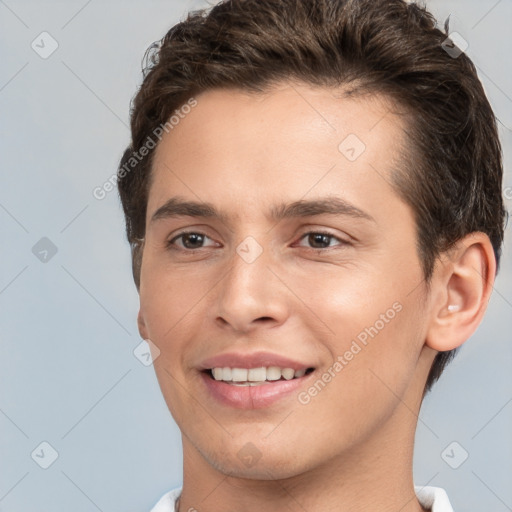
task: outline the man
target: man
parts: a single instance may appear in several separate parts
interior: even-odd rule
[[[152,53],[131,114],[132,141],[119,164],[119,188],[132,250],[134,279],[140,294],[139,332],[150,344],[160,388],[183,437],[183,486],[164,495],[152,511],[357,511],[446,512],[452,509],[443,488],[414,486],[412,475],[414,435],[421,401],[457,348],[475,332],[486,310],[499,261],[505,214],[501,193],[502,165],[495,120],[471,61],[458,51],[423,8],[398,0],[229,0],[208,11],[193,13],[169,31]]]

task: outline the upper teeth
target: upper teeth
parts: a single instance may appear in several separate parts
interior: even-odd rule
[[[282,377],[287,380],[289,380],[295,377],[302,377],[305,373],[307,369],[295,370],[291,368],[269,367],[264,367],[247,369],[243,368],[217,367],[212,369],[213,376],[215,380],[231,381],[238,382],[256,382],[273,381],[278,380]]]

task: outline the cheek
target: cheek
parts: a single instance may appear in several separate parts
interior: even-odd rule
[[[381,407],[381,414],[391,411],[397,403],[398,397],[404,397],[417,369],[417,363],[424,341],[424,320],[422,324],[422,309],[414,298],[391,293],[385,297],[381,296],[364,311],[354,308],[346,313],[358,319],[340,323],[340,329],[346,326],[346,333],[337,339],[336,353],[342,357],[344,383],[339,383],[347,393],[343,393],[343,403],[354,407],[362,403],[372,403],[377,409]]]
[[[177,339],[176,334],[196,316],[201,307],[201,300],[205,293],[206,284],[204,279],[199,279],[196,274],[176,268],[163,268],[162,263],[153,263],[148,257],[143,268],[143,278],[141,279],[140,296],[141,307],[144,312],[144,317],[150,337],[157,343],[165,346]]]
[[[148,263],[147,270],[141,283],[140,300],[149,337],[159,350],[159,356],[154,362],[154,368],[163,396],[172,415],[180,426],[184,419],[183,413],[187,410],[186,400],[189,395],[183,392],[185,382],[191,385],[189,379],[194,374],[190,370],[190,365],[187,359],[190,340],[200,336],[200,331],[204,332],[200,321],[203,304],[201,300],[204,295],[204,290],[197,279],[188,273],[179,272],[174,269],[163,269],[156,265],[150,267]]]
[[[299,298],[301,298],[308,307],[310,314],[318,319],[334,338],[345,340],[355,337],[359,333],[379,322],[378,326],[382,329],[380,315],[388,313],[384,320],[394,320],[399,305],[393,308],[393,304],[400,299],[399,291],[393,292],[389,281],[383,278],[384,272],[372,272],[364,268],[352,266],[345,268],[335,267],[329,272],[319,273],[315,275],[305,274],[299,279],[295,279],[291,285]]]
[[[349,368],[356,382],[361,376],[361,371],[369,373],[370,369],[394,386],[399,386],[411,376],[424,341],[425,313],[418,296],[420,288],[413,293],[409,284],[418,281],[421,275],[415,268],[403,273],[396,268],[386,272],[382,266],[379,270],[365,269],[336,269],[331,274],[303,280],[300,289],[297,281],[297,294],[307,298],[306,302],[308,314],[301,319],[311,331],[316,329],[317,341],[325,345],[333,362],[341,357],[344,365],[344,374]]]
[[[406,301],[388,303],[383,299],[381,308],[375,303],[372,310],[344,301],[340,304],[343,308],[331,323],[336,334],[326,341],[333,362],[319,373],[318,379],[328,383],[324,384],[317,381],[301,397],[301,403],[309,403],[304,408],[305,420],[313,424],[320,434],[327,424],[336,424],[340,443],[357,442],[360,436],[369,435],[389,418],[404,399],[415,372],[421,345],[421,335],[416,331],[414,318],[419,313],[414,305]]]

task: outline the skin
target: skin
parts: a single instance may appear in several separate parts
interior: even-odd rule
[[[179,510],[218,511],[395,511],[408,512],[424,510],[414,495],[412,469],[414,435],[425,381],[437,351],[455,349],[473,333],[485,312],[496,267],[489,238],[481,233],[472,233],[439,259],[428,291],[415,245],[416,236],[413,214],[389,183],[400,157],[398,150],[408,129],[382,96],[344,97],[328,89],[287,81],[258,96],[235,90],[212,90],[196,96],[198,104],[159,144],[154,158],[141,271],[139,327],[141,336],[154,342],[154,366],[163,396],[182,434],[185,473]],[[310,363],[321,377],[364,329],[371,326],[397,302],[402,308],[306,406],[294,394],[265,409],[241,410],[219,404],[210,397],[196,368],[205,358],[230,351],[249,352],[265,350]],[[373,220],[327,214],[274,221],[265,215],[272,205],[328,196],[343,198],[371,216]],[[155,211],[174,195],[194,201],[209,201],[228,216],[224,219],[177,217],[150,221]],[[355,134],[367,148],[352,162],[337,148],[348,134]],[[235,248],[248,236],[252,236],[264,251],[250,264],[240,257]],[[236,454],[251,442],[260,458],[248,467]],[[183,229],[206,235],[203,239],[175,238]],[[333,237],[322,241],[306,235],[327,230]]]

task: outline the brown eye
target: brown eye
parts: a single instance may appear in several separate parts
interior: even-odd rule
[[[330,241],[333,237],[330,236],[325,234],[319,233],[312,233],[308,235],[308,243],[309,243],[315,248],[324,248],[329,246],[330,245]]]
[[[302,235],[301,240],[307,237],[307,241],[310,249],[325,249],[333,247],[330,241],[335,240],[339,242],[338,246],[339,245],[345,245],[349,242],[344,241],[330,233],[324,232],[309,232]]]
[[[198,232],[182,232],[177,235],[170,240],[166,245],[170,248],[176,248],[179,250],[190,250],[199,249],[203,248],[203,244],[206,239],[210,239],[205,234]],[[176,241],[181,240],[181,244],[176,247]]]

